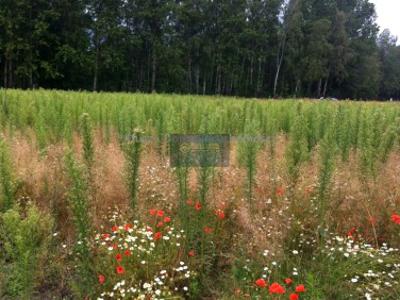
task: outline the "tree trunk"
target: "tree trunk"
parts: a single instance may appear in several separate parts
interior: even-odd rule
[[[322,78],[320,78],[318,82],[317,94],[317,98],[320,98],[321,94],[322,82]]]
[[[321,95],[325,98],[326,97],[327,89],[329,78],[329,76],[325,79],[323,91],[323,95]]]
[[[4,64],[3,84],[4,88],[7,88],[8,82],[8,60],[6,57]]]
[[[189,56],[188,63],[188,91],[190,95],[192,92],[192,60],[191,56]]]
[[[99,55],[99,44],[97,39],[96,41],[96,49],[95,64],[94,69],[93,86],[93,91],[97,91],[98,77],[98,73]]]
[[[156,52],[153,46],[152,61],[152,70],[151,87],[151,92],[156,92],[155,88],[156,82],[156,77],[157,61]]]
[[[282,38],[282,40],[279,46],[277,55],[276,64],[276,71],[274,81],[273,91],[273,95],[274,99],[276,97],[278,82],[279,77],[282,64],[284,56],[285,49],[286,43],[286,32],[285,32]]]
[[[206,82],[207,78],[206,80],[206,75],[204,75],[203,82],[203,95],[207,94],[206,93]]]
[[[294,97],[297,98],[298,90],[299,92],[300,81],[298,78],[296,81],[295,92]]]
[[[9,60],[8,69],[8,73],[9,77],[8,82],[8,87],[12,88],[14,87],[13,78],[13,63],[12,59]]]
[[[221,68],[220,64],[218,64],[216,74],[216,94],[219,95],[221,91]]]
[[[196,90],[196,94],[199,94],[199,86],[200,74],[200,70],[198,64],[197,64],[195,68],[195,80]]]
[[[254,85],[253,84],[253,71],[254,73],[253,66],[253,57],[251,57],[250,68],[250,86]]]
[[[261,91],[262,79],[262,73],[261,75],[262,69],[262,60],[260,57],[258,60],[258,67],[257,82],[256,86],[255,97],[259,97],[260,91]]]

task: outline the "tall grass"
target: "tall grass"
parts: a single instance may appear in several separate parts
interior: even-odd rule
[[[139,181],[139,174],[140,156],[142,148],[142,142],[141,138],[142,132],[140,129],[135,129],[132,135],[131,140],[127,142],[124,146],[125,153],[127,164],[127,179],[130,197],[130,205],[133,211],[137,208],[137,200]]]
[[[89,205],[88,184],[84,169],[75,159],[72,152],[68,152],[65,157],[65,166],[70,182],[68,197],[69,204],[72,214],[75,232],[76,245],[74,251],[76,263],[76,277],[73,283],[73,288],[79,297],[85,297],[90,293],[90,289],[93,284],[93,278],[91,257],[88,243],[92,228],[91,219],[89,212]]]
[[[0,137],[0,181],[1,187],[0,185],[1,190],[0,211],[4,212],[11,208],[14,204],[15,200],[15,182],[13,178],[13,174],[11,160],[10,160],[8,148],[3,140]]]

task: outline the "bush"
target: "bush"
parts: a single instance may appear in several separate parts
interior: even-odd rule
[[[4,250],[0,253],[3,264],[4,281],[2,283],[4,286],[4,294],[0,296],[7,296],[20,299],[31,299],[33,293],[35,288],[40,282],[47,252],[51,236],[53,225],[53,219],[47,214],[42,212],[34,205],[29,203],[25,210],[17,206],[1,215],[1,220],[0,235],[1,239],[0,243]]]

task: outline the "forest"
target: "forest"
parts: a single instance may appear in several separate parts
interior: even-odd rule
[[[400,48],[395,37],[387,30],[380,31],[376,21],[375,5],[365,0],[177,0],[0,0],[0,86],[4,88],[34,88],[80,90],[172,93],[250,97],[307,97],[311,98],[332,97],[343,99],[400,99]]]

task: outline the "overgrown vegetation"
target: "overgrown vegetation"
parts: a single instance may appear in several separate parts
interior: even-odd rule
[[[0,197],[0,299],[130,298],[219,299],[398,299],[400,291],[400,246],[399,133],[400,107],[393,103],[320,102],[308,101],[269,101],[161,95],[85,93],[7,90],[1,92]],[[200,151],[198,164],[188,161],[193,145],[182,150],[168,140],[170,134],[231,135],[229,166],[215,166],[214,152]],[[172,166],[168,155],[181,154]],[[215,146],[203,142],[200,150],[208,150]]]

